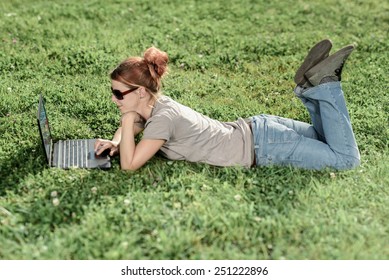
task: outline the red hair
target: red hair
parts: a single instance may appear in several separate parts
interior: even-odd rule
[[[155,47],[151,47],[145,51],[143,57],[132,57],[128,58],[121,63],[111,72],[110,77],[112,79],[120,82],[132,87],[137,86],[145,87],[151,94],[158,94],[161,88],[161,78],[166,74],[168,69],[167,65],[168,61],[168,57],[167,53],[162,51]]]

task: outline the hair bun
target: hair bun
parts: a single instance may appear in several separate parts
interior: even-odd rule
[[[145,52],[144,55],[144,59],[148,66],[151,74],[154,79],[160,79],[167,71],[168,56],[167,53],[162,51],[157,48],[153,47],[149,47]]]

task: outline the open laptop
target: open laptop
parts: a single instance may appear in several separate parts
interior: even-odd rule
[[[64,169],[75,168],[94,168],[107,169],[111,167],[110,157],[108,155],[102,156],[95,156],[94,146],[96,139],[59,140],[57,143],[53,143],[50,130],[50,126],[44,104],[42,93],[39,98],[38,113],[37,118],[39,130],[43,146],[47,161],[50,167],[55,167]]]

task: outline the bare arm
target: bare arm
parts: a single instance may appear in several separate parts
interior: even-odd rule
[[[110,156],[113,156],[119,153],[119,148],[122,137],[122,127],[120,126],[116,131],[114,135],[112,140],[98,139],[95,144],[95,151],[97,155],[100,155],[104,150],[109,149],[110,149]],[[133,130],[134,136],[138,135],[139,133],[143,131],[144,127],[144,121],[142,120],[138,117],[138,121],[136,122],[135,123]]]
[[[125,114],[122,118],[122,129],[121,133],[122,137],[120,144],[120,151],[121,155],[120,160],[122,170],[136,170],[143,166],[162,146],[166,141],[157,139],[158,140],[143,139],[136,145],[135,143],[134,128],[137,115],[138,114],[131,112]]]
[[[139,133],[143,131],[144,127],[144,123],[140,121],[141,122],[136,122],[134,126],[134,136],[138,135]],[[119,144],[121,140],[122,127],[120,126],[115,133],[113,137],[112,142]]]
[[[119,144],[121,140],[121,135],[122,127],[120,126],[115,133],[113,137],[112,142]]]

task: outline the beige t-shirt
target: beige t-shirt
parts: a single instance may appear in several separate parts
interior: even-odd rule
[[[172,160],[186,160],[192,162],[202,162],[218,166],[234,166],[236,165],[248,167],[252,165],[254,155],[253,146],[253,138],[250,128],[244,120],[240,118],[234,122],[222,122],[209,118],[177,102],[166,96],[161,96],[155,104],[151,117],[147,120],[143,134],[143,139],[162,139],[166,141],[160,150],[165,157]]]

